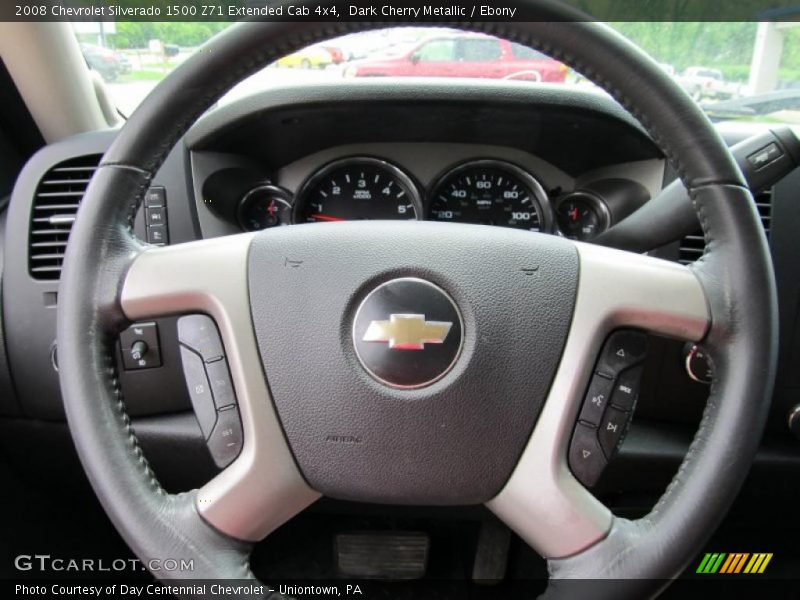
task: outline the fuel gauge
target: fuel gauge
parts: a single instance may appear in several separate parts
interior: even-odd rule
[[[258,231],[282,225],[287,225],[291,223],[292,207],[292,195],[288,190],[271,184],[264,184],[252,189],[245,194],[240,201],[237,212],[237,218],[240,225],[245,231]]]
[[[559,229],[566,238],[583,241],[591,239],[606,229],[609,225],[610,217],[608,209],[604,201],[593,194],[583,191],[579,191],[564,196],[557,205],[556,212]]]

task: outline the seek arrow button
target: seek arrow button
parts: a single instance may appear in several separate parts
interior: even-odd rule
[[[610,460],[614,454],[627,428],[630,416],[627,412],[618,409],[612,406],[606,412],[605,416],[598,429],[598,436],[600,444],[606,458]]]
[[[611,335],[605,345],[598,360],[597,371],[609,377],[613,378],[626,369],[643,361],[647,352],[648,342],[646,334],[631,330],[620,330]]]
[[[584,485],[588,487],[594,486],[606,466],[606,460],[598,441],[597,428],[578,422],[575,428],[569,451],[569,466],[576,478]]]

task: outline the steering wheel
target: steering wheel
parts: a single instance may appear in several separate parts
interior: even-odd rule
[[[243,23],[215,38],[164,80],[122,128],[91,181],[70,237],[59,294],[58,333],[61,384],[69,425],[85,470],[106,512],[134,552],[144,561],[167,557],[193,559],[194,571],[158,572],[158,577],[253,578],[247,563],[251,546],[322,495],[367,502],[452,505],[484,503],[548,561],[551,584],[569,578],[629,580],[627,591],[617,583],[614,597],[651,595],[682,571],[725,514],[749,468],[761,436],[772,391],[777,352],[776,295],[769,253],[751,195],[726,147],[703,114],[651,59],[606,26],[591,22],[566,22],[573,16],[560,6],[537,2],[541,22],[447,24],[499,36],[539,49],[581,72],[610,93],[640,121],[677,170],[688,189],[705,234],[707,253],[691,267],[551,236],[469,225],[408,222],[296,226],[159,248],[141,244],[132,234],[133,219],[151,180],[167,154],[194,121],[234,84],[281,56],[329,37],[379,27],[373,23]],[[567,448],[592,367],[609,332],[625,327],[703,344],[715,363],[715,378],[702,422],[684,462],[653,511],[636,521],[617,518],[574,477],[567,464]],[[117,334],[134,320],[200,312],[216,321],[229,364],[242,422],[243,447],[237,459],[200,489],[174,496],[161,488],[140,448],[118,384],[113,350]],[[425,347],[417,352],[401,352],[404,343]],[[408,321],[395,330],[393,318]]]

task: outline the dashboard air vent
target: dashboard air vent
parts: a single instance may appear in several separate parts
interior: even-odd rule
[[[687,236],[682,239],[679,248],[679,262],[685,265],[693,263],[702,256],[705,250],[704,238],[701,231],[699,231],[695,234]],[[772,190],[770,189],[755,195],[755,202],[767,237],[769,237],[771,226]]]
[[[29,241],[29,272],[33,278],[44,280],[58,280],[68,238],[79,204],[83,197],[89,182],[101,159],[100,154],[75,158],[58,164],[49,170],[41,180],[36,191],[33,205]]]

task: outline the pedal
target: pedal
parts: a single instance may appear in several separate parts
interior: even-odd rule
[[[495,519],[490,519],[482,522],[480,528],[472,576],[473,581],[478,584],[491,585],[496,584],[503,580],[506,573],[511,536],[511,532],[506,525]]]
[[[422,578],[425,573],[428,559],[430,542],[428,534],[416,532],[364,532],[362,533],[342,533],[335,536],[334,542],[338,569],[340,574],[355,578],[397,580],[409,580]]]

